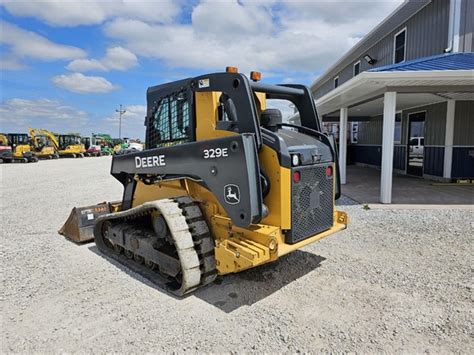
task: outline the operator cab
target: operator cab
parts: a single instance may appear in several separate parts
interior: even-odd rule
[[[60,149],[64,149],[68,146],[73,145],[80,145],[81,143],[81,137],[77,135],[59,135],[58,138]]]
[[[251,133],[254,137],[257,150],[261,153],[262,146],[267,145],[277,152],[280,165],[285,168],[320,163],[333,163],[337,161],[336,143],[331,138],[322,132],[322,125],[318,117],[312,94],[306,86],[295,84],[281,84],[277,85],[260,83],[261,73],[251,72],[250,79],[238,72],[237,68],[229,67],[225,73],[216,73],[182,80],[172,83],[149,87],[147,95],[148,113],[145,121],[146,131],[146,149],[166,147],[207,139],[220,135],[218,131],[227,131],[240,134]],[[299,124],[286,123],[280,110],[268,107],[272,100],[283,100],[292,105],[299,116]],[[340,184],[337,168],[335,172],[336,184],[336,198],[340,197]],[[199,115],[207,118],[198,122],[194,118]],[[228,136],[224,132],[221,136]]]
[[[29,145],[29,137],[27,134],[17,133],[9,133],[7,135],[9,143],[12,147],[14,150],[17,146],[22,145]]]

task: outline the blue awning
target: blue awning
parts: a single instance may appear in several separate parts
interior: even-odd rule
[[[421,58],[415,60],[379,67],[367,71],[371,72],[384,72],[391,71],[389,72],[405,71],[421,71],[444,70],[474,70],[474,53],[471,52],[467,53],[457,53],[445,54]]]

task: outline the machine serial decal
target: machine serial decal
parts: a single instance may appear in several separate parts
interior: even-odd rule
[[[199,88],[206,88],[210,86],[210,81],[207,77],[206,79],[200,79],[198,83]]]
[[[166,165],[165,160],[165,155],[153,155],[155,156],[143,157],[135,157],[135,167],[138,168],[148,168],[155,167],[164,166]]]
[[[232,184],[228,184],[224,186],[224,194],[226,203],[231,204],[231,205],[238,204],[240,201],[240,190],[238,185]]]
[[[216,149],[210,148],[212,149],[207,149],[203,150],[203,155],[204,159],[211,159],[223,157],[228,157],[228,148],[214,148]]]

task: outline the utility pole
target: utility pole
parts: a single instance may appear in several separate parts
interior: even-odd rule
[[[120,113],[119,114],[119,139],[121,139],[121,129],[122,115],[127,111],[123,109],[122,108],[122,104],[120,104],[120,108],[115,110],[117,111],[116,112]]]

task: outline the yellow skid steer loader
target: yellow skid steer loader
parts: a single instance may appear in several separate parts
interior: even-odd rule
[[[146,146],[145,151],[112,157],[111,174],[125,186],[122,201],[74,209],[59,233],[77,242],[94,240],[100,251],[146,277],[175,295],[181,296],[213,281],[217,275],[234,273],[274,261],[282,256],[345,228],[347,224],[347,214],[335,209],[335,201],[340,195],[335,144],[322,130],[310,91],[303,85],[270,85],[258,83],[259,73],[251,72],[251,81],[234,68],[228,68],[227,72],[204,75],[152,87],[147,91]],[[283,123],[280,110],[266,108],[267,99],[283,99],[293,103],[299,112],[301,125]]]

